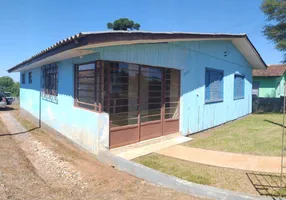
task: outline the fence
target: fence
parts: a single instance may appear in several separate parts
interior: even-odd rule
[[[279,98],[260,98],[254,95],[253,94],[252,101],[252,112],[255,113],[273,112],[274,112],[278,113],[283,111],[283,105],[284,97],[282,96]]]

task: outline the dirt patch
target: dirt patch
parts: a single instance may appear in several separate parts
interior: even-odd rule
[[[53,192],[53,189],[39,176],[37,174],[36,170],[29,160],[26,156],[24,152],[15,141],[11,136],[7,135],[7,131],[0,133],[0,147],[1,145],[0,157],[1,161],[0,162],[0,200],[13,199],[39,199],[40,196],[42,200],[43,199],[53,199],[66,198],[66,196],[62,193],[58,191]],[[72,197],[69,194],[67,197]]]
[[[46,133],[44,130],[38,129],[32,124],[17,116],[25,125],[25,128],[32,129],[29,133],[23,130],[16,131],[19,127],[13,120],[6,116],[4,120],[16,129],[9,136],[5,130],[4,136],[0,137],[0,143],[2,150],[0,153],[0,181],[4,185],[0,184],[0,199],[99,199],[163,199],[170,200],[177,199],[181,200],[186,199],[199,199],[165,188],[156,186],[104,165],[97,161],[94,157],[87,153],[78,149],[64,139],[55,135]],[[0,116],[3,119],[3,113]],[[13,114],[18,114],[14,111]],[[6,121],[8,118],[10,122]]]
[[[72,165],[66,161],[60,158],[57,153],[53,152],[50,148],[44,145],[43,143],[36,139],[19,124],[17,122],[9,113],[1,114],[2,121],[6,124],[8,131],[12,134],[14,139],[24,152],[33,165],[37,170],[37,174],[44,180],[49,183],[52,187],[55,185],[61,188],[70,188],[77,187],[78,189],[82,189],[85,187],[86,183],[83,182],[79,171]]]

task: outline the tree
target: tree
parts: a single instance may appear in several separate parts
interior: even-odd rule
[[[4,77],[0,77],[0,91],[6,92],[10,92],[14,95],[12,96],[17,96],[17,97],[19,96],[20,86],[19,82],[15,83],[13,79],[7,76],[2,76]]]
[[[7,90],[9,91],[12,87],[14,84],[14,83],[13,79],[7,76],[2,76],[4,77],[0,77],[0,88],[3,90]]]
[[[270,23],[264,27],[263,32],[266,37],[270,40],[271,40],[275,43],[276,47],[279,51],[285,52],[284,54],[284,58],[283,62],[286,63],[286,0],[263,0],[261,7],[261,10],[267,15],[267,19]]]
[[[139,30],[140,28],[140,24],[136,23],[133,22],[135,21],[130,20],[127,18],[120,18],[116,20],[112,23],[111,22],[107,23],[107,27],[108,29],[119,30],[126,30],[124,31],[131,30]]]
[[[13,95],[14,96],[19,97],[20,89],[20,84],[21,83],[17,82],[11,87],[10,91]]]

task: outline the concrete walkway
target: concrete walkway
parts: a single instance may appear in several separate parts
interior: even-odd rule
[[[280,167],[281,157],[274,157],[260,156],[241,154],[232,153],[215,151],[189,147],[180,145],[176,145],[168,148],[166,148],[156,152],[157,153],[167,156],[184,160],[203,164],[221,167],[232,168],[242,170],[262,172],[276,173],[280,173]]]
[[[155,138],[143,141],[133,144],[113,149],[110,150],[111,153],[127,160],[131,160],[136,158],[142,156],[158,151],[162,149],[166,148],[186,142],[192,140],[191,138],[182,136],[178,133],[174,133],[176,134],[172,134]]]

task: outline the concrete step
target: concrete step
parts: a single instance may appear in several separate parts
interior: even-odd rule
[[[182,136],[179,132],[174,134],[168,135],[148,140],[118,148],[112,149],[109,151],[113,154],[128,160],[131,160],[136,158],[142,156],[158,151],[165,148],[186,142],[192,140],[191,138]]]

